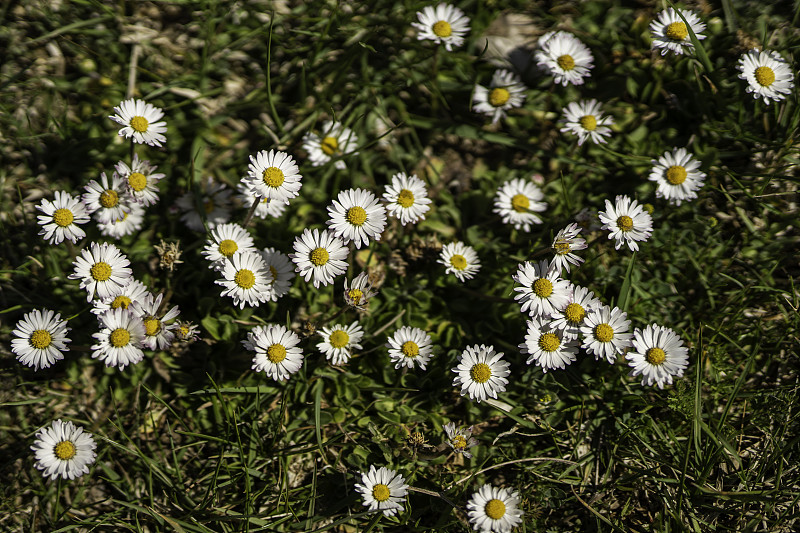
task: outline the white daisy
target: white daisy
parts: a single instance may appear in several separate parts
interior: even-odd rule
[[[175,323],[179,324],[176,330],[176,334],[179,340],[186,342],[193,342],[199,339],[198,326],[188,321],[183,321],[179,320]]]
[[[134,314],[142,319],[145,327],[145,334],[142,345],[152,350],[165,350],[170,346],[175,336],[174,330],[178,329],[178,324],[174,322],[169,324],[166,323],[177,318],[180,312],[178,306],[174,306],[164,314],[158,313],[162,304],[163,294],[158,294],[155,298],[149,291],[144,297],[132,302],[129,308]]]
[[[346,243],[353,241],[357,249],[369,243],[369,239],[379,240],[386,224],[386,210],[372,192],[358,188],[341,191],[338,196],[327,209],[330,217],[327,223],[333,233]]]
[[[593,57],[591,51],[579,39],[566,32],[561,31],[550,33],[540,39],[539,44],[541,49],[535,52],[535,58],[539,66],[549,71],[555,77],[555,83],[559,83],[565,86],[569,84],[580,85],[584,84],[584,78],[590,76],[590,70],[593,66]]]
[[[559,231],[554,240],[551,246],[555,254],[550,263],[550,268],[554,270],[560,275],[564,268],[569,274],[571,265],[579,266],[585,260],[571,252],[586,249],[587,245],[585,239],[578,237],[582,229],[577,223],[571,223],[565,228]]]
[[[404,227],[407,223],[414,223],[425,219],[425,215],[430,209],[431,200],[427,196],[427,190],[423,181],[415,175],[408,177],[403,171],[392,176],[392,183],[386,186],[386,190],[383,195],[388,213],[398,219]]]
[[[571,102],[564,111],[563,117],[564,127],[559,130],[562,132],[568,132],[578,136],[578,146],[582,145],[588,138],[594,143],[606,143],[605,137],[610,135],[612,131],[608,126],[614,123],[612,117],[601,115],[600,103],[594,99],[575,102]]]
[[[135,143],[146,144],[160,147],[167,138],[162,134],[166,132],[166,122],[160,120],[164,115],[162,110],[142,100],[128,99],[113,109],[118,114],[108,117],[124,127],[119,130],[119,137],[132,138]]]
[[[221,296],[232,296],[234,305],[243,309],[246,304],[257,307],[262,303],[270,300],[270,285],[273,278],[270,270],[259,252],[242,252],[233,254],[230,260],[225,262],[222,271],[223,279],[214,282],[224,287]]]
[[[248,177],[243,179],[258,196],[281,202],[287,202],[298,195],[302,185],[301,181],[302,177],[299,173],[299,168],[292,156],[284,152],[272,150],[268,151],[262,150],[254,156],[250,155],[250,163],[248,169]]]
[[[525,99],[525,86],[517,75],[507,70],[495,70],[489,88],[476,84],[473,95],[473,111],[491,116],[493,125],[506,115],[507,110],[521,106]]]
[[[335,168],[342,170],[346,168],[345,162],[340,158],[345,155],[357,155],[355,149],[359,140],[352,130],[332,121],[327,121],[322,126],[323,135],[318,135],[308,131],[303,138],[303,147],[308,153],[312,166],[320,166],[328,162],[333,158],[337,158]]]
[[[110,185],[107,175],[103,171],[99,183],[95,180],[90,181],[85,187],[86,192],[81,196],[88,213],[93,215],[95,219],[100,223],[108,224],[123,218],[126,212],[130,209],[129,205],[123,201],[123,197],[125,190],[121,179],[116,172],[112,173]]]
[[[344,282],[344,299],[346,304],[359,310],[364,310],[368,307],[370,299],[378,293],[372,290],[372,285],[366,272],[362,272],[349,283],[346,278]]]
[[[696,191],[702,187],[706,174],[699,170],[700,164],[685,148],[677,148],[670,152],[666,152],[657,160],[652,161],[654,166],[648,179],[657,183],[656,197],[668,199],[671,205],[680,205],[682,201],[697,198]]]
[[[41,368],[48,368],[56,362],[64,358],[63,351],[70,351],[66,344],[72,341],[66,335],[72,329],[67,327],[67,320],[61,320],[61,315],[47,309],[41,310],[36,309],[24,315],[22,320],[17,323],[11,335],[18,337],[11,340],[11,351],[16,355],[19,362],[38,371]]]
[[[443,246],[439,258],[437,262],[445,266],[447,274],[453,273],[459,281],[463,282],[474,277],[480,269],[481,265],[477,254],[471,246],[466,245],[459,241],[454,243],[450,243]]]
[[[211,230],[211,237],[207,239],[206,244],[201,254],[209,260],[209,267],[217,271],[222,269],[226,261],[230,259],[235,253],[252,252],[256,251],[252,237],[247,230],[238,224],[234,223],[222,224]]]
[[[671,329],[654,323],[641,330],[635,327],[633,339],[633,349],[626,354],[628,365],[632,367],[631,376],[642,375],[642,385],[652,386],[654,382],[662,389],[665,384],[672,384],[674,376],[681,377],[688,364],[688,350],[680,337]]]
[[[96,444],[91,434],[84,431],[82,427],[76,426],[71,421],[63,422],[59,419],[52,422],[50,426],[41,427],[36,433],[36,439],[31,449],[34,453],[36,459],[35,468],[43,471],[42,475],[53,480],[59,477],[72,480],[89,473],[89,466],[95,462],[96,456],[95,450]]]
[[[779,101],[785,98],[784,94],[790,94],[793,87],[794,74],[786,62],[777,52],[764,50],[760,51],[753,49],[742,55],[736,67],[740,71],[739,78],[748,81],[746,92],[753,93],[754,98],[762,98],[768,106],[771,100]]]
[[[616,307],[602,306],[589,311],[580,329],[583,336],[583,342],[582,347],[590,354],[594,354],[596,360],[605,357],[610,364],[615,364],[617,354],[623,354],[632,344],[631,340],[633,336],[630,332],[631,321],[626,319],[628,314]]]
[[[557,310],[564,308],[569,302],[571,287],[569,282],[560,278],[558,271],[551,269],[549,264],[545,259],[535,264],[528,261],[518,265],[518,270],[511,278],[522,286],[513,288],[517,293],[514,298],[521,303],[521,312],[528,312],[531,317],[542,315],[549,316]]]
[[[189,192],[178,198],[176,204],[182,212],[181,219],[192,231],[205,232],[204,219],[209,229],[213,229],[218,225],[226,223],[230,220],[231,198],[232,191],[225,184],[216,183],[210,176],[200,183],[200,189],[197,193]]]
[[[500,488],[485,484],[472,496],[467,505],[469,521],[474,530],[478,530],[484,533],[508,533],[522,523],[523,511],[518,508],[520,501],[518,492],[505,488]]]
[[[126,196],[121,203],[126,212],[121,218],[109,223],[98,223],[98,228],[103,236],[119,239],[125,236],[133,234],[141,230],[144,222],[145,209],[143,206]]]
[[[122,371],[128,364],[136,364],[143,360],[144,354],[141,348],[145,333],[145,327],[142,319],[129,310],[121,308],[108,310],[98,317],[102,328],[100,332],[91,334],[98,342],[90,347],[93,351],[92,358],[100,359],[109,367],[116,366]]]
[[[609,200],[605,200],[606,211],[601,211],[597,214],[603,224],[602,229],[609,230],[609,239],[616,239],[615,249],[619,249],[625,243],[633,252],[639,249],[637,241],[646,241],[652,233],[652,216],[635,200],[631,200],[628,196],[618,195],[614,206]]]
[[[581,332],[581,328],[588,313],[602,305],[600,301],[593,292],[586,288],[577,285],[573,285],[572,293],[565,307],[557,309],[551,314],[552,322],[552,327],[562,332],[565,337],[571,339],[577,339]]]
[[[290,289],[292,280],[295,276],[294,270],[294,266],[287,255],[280,252],[273,248],[269,247],[259,252],[264,260],[272,276],[272,281],[269,283],[266,295],[269,300],[276,301],[288,293]]]
[[[347,268],[346,258],[349,251],[342,240],[324,230],[320,231],[305,229],[302,235],[296,238],[293,245],[295,253],[288,255],[296,265],[296,272],[308,282],[313,276],[314,287],[318,288],[320,284],[325,285],[332,283],[336,277],[344,273]]]
[[[88,290],[87,302],[97,298],[102,299],[119,294],[122,288],[128,285],[132,280],[132,270],[127,266],[131,263],[123,253],[113,244],[91,242],[89,249],[83,249],[80,256],[73,262],[75,272],[67,278],[80,280],[80,288]]]
[[[271,324],[266,326],[256,326],[247,335],[247,340],[241,341],[246,349],[255,352],[252,369],[258,372],[264,372],[275,381],[285,381],[289,379],[290,375],[296,373],[301,367],[304,359],[301,349],[295,346],[301,342],[299,336],[282,325]]]
[[[249,185],[248,182],[241,180],[237,185],[238,192],[237,197],[245,206],[251,206],[257,198],[260,200],[253,215],[263,220],[269,217],[276,218],[281,217],[290,203],[287,201],[279,201],[259,196],[256,192],[254,188]]]
[[[526,232],[530,231],[531,225],[540,224],[543,220],[533,213],[544,211],[547,206],[546,202],[541,201],[544,196],[541,189],[531,182],[516,177],[500,186],[494,199],[494,207],[493,212],[501,216],[503,223],[512,224],[516,230],[522,229]]]
[[[461,454],[466,458],[471,458],[472,454],[466,450],[478,444],[477,440],[472,435],[472,425],[468,428],[457,428],[456,424],[451,422],[442,426],[447,436],[447,443],[453,450],[456,454]]]
[[[380,511],[387,517],[396,515],[397,511],[403,509],[401,502],[405,501],[408,487],[402,475],[385,467],[376,468],[371,464],[369,472],[361,472],[362,484],[355,484],[355,488],[362,496],[364,500],[363,505],[369,507],[369,512]]]
[[[334,365],[338,365],[346,363],[352,355],[352,350],[363,348],[358,342],[363,338],[364,332],[356,320],[348,326],[338,324],[331,327],[323,327],[320,333],[324,340],[317,344],[317,349],[326,355],[326,358]]]
[[[128,195],[141,205],[145,207],[152,205],[158,202],[158,188],[157,183],[166,176],[162,173],[155,173],[157,167],[151,164],[147,161],[140,160],[135,153],[130,167],[123,161],[119,161],[115,168],[117,173],[126,186]]]
[[[87,234],[77,225],[86,223],[90,220],[87,211],[80,197],[73,197],[65,191],[55,191],[55,201],[44,200],[35,208],[44,214],[37,216],[38,223],[42,226],[42,230],[37,234],[42,235],[49,244],[60,244],[65,238],[75,244]]]
[[[523,355],[529,355],[526,364],[536,363],[545,373],[549,370],[562,369],[576,360],[579,347],[579,341],[564,335],[563,331],[555,328],[553,322],[543,317],[537,317],[527,321],[527,332],[524,343],[517,345]]]
[[[453,47],[461,47],[464,41],[464,37],[469,30],[469,19],[462,10],[449,4],[441,3],[436,6],[425,6],[422,11],[416,13],[419,22],[412,22],[411,26],[418,30],[417,40],[430,40],[444,45],[447,51],[452,51]]]
[[[508,382],[506,378],[510,373],[510,363],[502,359],[503,353],[494,351],[493,346],[475,345],[466,347],[459,358],[459,365],[451,370],[457,374],[452,385],[461,387],[461,396],[467,395],[478,403],[489,398],[497,398],[497,393],[505,391],[505,387]]]
[[[140,281],[133,279],[130,283],[121,289],[118,294],[104,298],[94,300],[91,312],[96,315],[102,315],[106,310],[119,308],[128,309],[131,303],[142,299],[149,293],[147,287]]]
[[[423,330],[418,328],[403,326],[395,332],[393,336],[388,338],[388,345],[390,358],[395,364],[396,370],[402,366],[412,368],[416,365],[425,371],[427,363],[431,360],[432,354],[432,341],[430,335]]]
[[[690,38],[687,26],[676,11],[671,7],[659,13],[658,20],[651,22],[650,27],[653,39],[652,48],[656,49],[660,48],[662,56],[671,51],[678,55],[687,54],[693,51],[694,46]],[[685,19],[698,41],[706,38],[701,32],[705,30],[706,26],[694,12],[686,10],[678,9],[680,13]]]

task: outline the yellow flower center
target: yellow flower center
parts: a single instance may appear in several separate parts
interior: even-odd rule
[[[180,333],[181,337],[187,337],[189,334],[190,330],[189,326],[185,325],[181,325],[179,328]]]
[[[110,307],[114,309],[120,308],[127,309],[131,302],[130,298],[124,295],[118,295],[111,303]]]
[[[149,123],[147,119],[141,116],[135,116],[131,119],[130,124],[131,128],[135,131],[139,133],[143,133],[147,131],[149,126]]]
[[[54,453],[58,459],[66,461],[72,459],[76,454],[76,446],[72,442],[64,440],[60,442],[55,446]]]
[[[101,261],[93,265],[90,269],[90,274],[93,279],[97,281],[107,281],[111,277],[112,271],[110,265],[105,262]]]
[[[277,281],[278,273],[276,269],[273,265],[269,265],[269,269],[272,277],[270,283],[275,283],[273,282]]]
[[[323,139],[320,146],[321,150],[327,155],[330,156],[338,151],[338,140],[334,137],[328,136]]]
[[[46,348],[50,345],[52,341],[52,337],[50,333],[45,330],[40,329],[34,331],[29,338],[29,342],[32,347],[36,349],[42,349]]]
[[[406,189],[402,189],[399,193],[397,198],[397,202],[400,206],[404,208],[408,208],[413,205],[415,198],[413,194],[410,190]]]
[[[353,206],[347,210],[345,219],[352,224],[356,226],[362,226],[366,222],[367,216],[365,209],[359,206]]]
[[[312,264],[316,266],[320,266],[324,265],[328,262],[329,258],[329,254],[327,250],[323,248],[316,248],[312,250],[309,257]]]
[[[565,255],[570,252],[570,244],[566,242],[556,242],[553,246],[554,249],[558,255]]]
[[[558,57],[556,61],[558,65],[562,70],[567,71],[573,70],[575,66],[575,61],[572,56],[568,55],[569,54],[565,54]]]
[[[329,341],[333,348],[340,349],[345,347],[349,342],[349,334],[342,330],[334,330],[329,337]]]
[[[147,336],[155,336],[161,329],[161,325],[160,320],[154,317],[150,316],[143,320],[145,327],[145,332]]]
[[[676,41],[681,41],[685,39],[688,35],[688,31],[686,25],[682,22],[677,21],[668,25],[664,34],[669,38]]]
[[[272,344],[267,350],[267,359],[274,364],[280,363],[282,361],[286,358],[286,349],[283,345],[279,344]]]
[[[583,129],[588,131],[592,131],[596,130],[597,126],[597,121],[595,116],[591,115],[583,115],[579,121]]]
[[[760,85],[764,87],[768,87],[774,83],[775,79],[775,75],[774,71],[770,68],[765,66],[761,66],[755,69],[755,76],[756,80]]]
[[[558,349],[561,342],[558,336],[552,333],[546,333],[541,335],[538,342],[539,346],[543,351],[552,352]]]
[[[687,172],[683,166],[670,166],[666,172],[666,179],[670,184],[674,185],[678,185],[682,183],[686,180],[687,176]]]
[[[601,342],[610,342],[613,338],[614,334],[614,330],[608,323],[602,323],[597,325],[594,329],[594,335],[597,340]]]
[[[490,378],[492,374],[490,367],[484,363],[477,363],[471,368],[470,373],[471,378],[474,382],[479,383],[483,383],[487,382]]]
[[[489,92],[488,99],[490,104],[495,107],[499,107],[507,103],[510,97],[510,92],[505,88],[498,87],[493,89]]]
[[[141,173],[137,172],[132,172],[128,178],[129,185],[135,192],[139,192],[144,190],[147,184],[147,179],[145,175]]]
[[[496,499],[491,499],[485,506],[485,512],[488,517],[494,520],[498,520],[504,516],[506,511],[506,507],[504,503],[500,500]]]
[[[632,218],[626,215],[622,215],[617,220],[617,224],[618,228],[624,232],[629,231],[633,229],[633,222]]]
[[[457,254],[453,254],[450,259],[450,263],[452,267],[462,272],[467,266],[467,262],[463,255]]]
[[[110,333],[109,340],[111,346],[118,348],[128,345],[130,339],[130,335],[129,331],[124,328],[118,328]]]
[[[114,207],[118,205],[119,201],[118,195],[116,191],[109,189],[103,192],[100,196],[99,201],[103,208],[110,208]]]
[[[352,300],[355,305],[358,305],[363,295],[363,292],[359,289],[350,289],[348,292],[348,297]]]
[[[566,308],[564,313],[567,320],[569,322],[572,324],[580,324],[583,320],[586,314],[585,310],[580,304],[576,303],[570,303]]]
[[[240,287],[244,289],[251,289],[255,284],[255,276],[253,272],[247,269],[241,269],[235,274],[234,278],[234,282]]]
[[[238,250],[238,246],[236,242],[230,239],[225,239],[220,242],[218,246],[218,251],[224,256],[229,258]]]
[[[534,294],[535,294],[541,298],[548,298],[553,292],[553,286],[551,281],[545,278],[538,278],[533,284],[532,286]]]
[[[511,201],[511,205],[513,210],[520,213],[527,212],[530,204],[529,198],[523,194],[517,194],[512,197]]]
[[[283,184],[285,178],[284,174],[282,170],[278,168],[273,166],[268,168],[263,171],[262,177],[265,184],[270,187],[278,187]]]
[[[647,361],[653,365],[659,365],[663,364],[666,358],[666,354],[665,351],[657,347],[652,348],[648,349],[645,355]]]
[[[209,198],[205,200],[204,205],[204,209],[206,214],[210,214],[215,208],[215,206],[214,202],[212,198]]]
[[[387,501],[390,497],[390,491],[387,485],[383,484],[376,484],[373,488],[372,493],[373,497],[376,501],[381,502]]]
[[[446,38],[451,36],[452,32],[451,25],[446,21],[442,20],[433,24],[432,29],[435,35],[441,38]]]
[[[462,449],[466,448],[467,442],[466,438],[462,435],[456,435],[452,440],[452,444],[455,449],[459,449],[464,450]]]
[[[73,223],[74,218],[73,213],[68,209],[64,208],[60,208],[55,211],[53,215],[53,220],[57,225],[61,227],[66,227]]]
[[[419,356],[419,348],[417,344],[412,341],[405,341],[401,347],[401,351],[406,357],[413,358]]]

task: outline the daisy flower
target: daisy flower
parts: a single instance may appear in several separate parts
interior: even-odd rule
[[[331,364],[338,365],[346,363],[352,355],[352,350],[363,348],[358,342],[362,339],[364,332],[356,320],[348,326],[338,324],[331,327],[323,327],[320,333],[324,340],[317,344],[317,349],[324,353]]]
[[[688,350],[680,337],[672,329],[655,324],[651,324],[642,330],[635,328],[632,342],[634,347],[626,353],[626,358],[631,369],[630,376],[642,376],[642,385],[652,386],[655,382],[661,390],[665,384],[672,384],[673,376],[682,377],[685,369],[688,365]]]
[[[237,253],[256,251],[252,237],[243,227],[235,223],[230,223],[226,224],[222,224],[211,230],[211,238],[208,239],[201,255],[205,256],[210,262],[209,266],[215,270],[221,270],[224,266],[225,262]]]
[[[221,296],[232,296],[234,305],[243,309],[246,304],[257,307],[262,303],[270,300],[270,285],[273,278],[270,270],[259,252],[248,252],[235,253],[224,265],[222,269],[223,280],[215,280],[215,283],[224,287]]]
[[[657,160],[652,161],[654,166],[648,179],[657,183],[656,197],[668,199],[671,205],[680,205],[682,201],[697,198],[696,191],[702,187],[706,174],[698,170],[701,164],[684,148],[677,148],[670,152],[666,152]]]
[[[683,16],[698,40],[706,39],[701,33],[707,27],[694,12],[681,9],[677,12],[671,7],[659,13],[658,20],[651,22],[650,27],[653,39],[652,48],[656,49],[660,48],[662,57],[670,50],[678,55],[692,52],[694,46],[690,38],[688,29],[678,13]]]
[[[346,304],[359,310],[364,310],[368,307],[370,299],[378,293],[372,290],[372,286],[367,273],[362,271],[350,284],[346,278],[344,282],[344,299]]]
[[[456,424],[451,422],[442,426],[447,436],[447,443],[453,450],[456,454],[461,454],[466,458],[471,458],[472,454],[466,450],[478,444],[477,440],[472,437],[472,425],[468,428],[457,428]]]
[[[537,317],[527,322],[527,332],[524,343],[517,345],[523,355],[529,355],[526,364],[536,363],[545,373],[549,370],[562,369],[576,360],[579,344],[577,340],[564,335],[563,331],[556,329],[552,322],[543,317]]]
[[[754,98],[763,98],[765,104],[769,105],[770,100],[780,101],[784,99],[786,94],[790,94],[794,85],[793,81],[794,75],[785,61],[776,51],[760,51],[753,49],[742,55],[737,64],[737,68],[740,72],[738,77],[749,82],[745,92],[752,93]]]
[[[344,273],[347,267],[346,259],[348,251],[342,240],[324,230],[320,231],[305,229],[302,235],[296,238],[293,245],[295,253],[288,255],[296,265],[296,272],[308,282],[313,276],[314,287],[318,288],[320,284],[325,285],[332,283],[336,277]]]
[[[281,217],[290,203],[287,201],[279,201],[259,196],[256,192],[254,188],[249,185],[247,181],[240,181],[237,185],[238,192],[237,197],[245,206],[251,206],[257,198],[260,200],[253,215],[263,220],[269,217],[276,218]]]
[[[474,530],[478,530],[485,533],[508,533],[522,522],[523,511],[518,508],[520,501],[518,492],[505,488],[500,488],[485,484],[472,496],[467,505],[469,521]]]
[[[287,202],[298,195],[302,185],[301,181],[302,177],[299,173],[299,167],[288,153],[272,150],[268,151],[262,150],[254,156],[250,155],[250,163],[248,169],[248,177],[243,179],[255,194],[261,197],[280,202]]]
[[[71,330],[67,326],[67,320],[61,320],[60,314],[47,309],[41,310],[36,309],[24,315],[22,320],[17,323],[11,334],[18,338],[11,339],[11,351],[16,355],[19,362],[38,371],[41,368],[48,368],[57,361],[64,359],[63,351],[70,351],[66,344],[72,341],[66,335]]]
[[[136,143],[160,147],[167,138],[162,134],[166,132],[166,122],[160,120],[164,115],[162,110],[142,100],[128,99],[113,109],[117,114],[108,117],[124,127],[118,131],[119,136],[132,139]]]
[[[308,153],[312,166],[320,166],[328,162],[333,158],[340,158],[345,155],[355,155],[359,152],[354,151],[358,142],[358,138],[352,130],[332,121],[327,121],[322,126],[323,135],[318,135],[311,132],[306,133],[303,138],[303,147]],[[335,162],[335,168],[342,170],[346,168],[346,164],[341,158]]]
[[[588,354],[594,354],[596,360],[605,357],[610,364],[615,364],[617,354],[621,354],[632,345],[631,339],[633,335],[629,333],[631,321],[626,319],[628,314],[616,307],[601,306],[588,312],[583,324],[580,329],[583,336],[583,347]]]
[[[175,331],[179,340],[186,342],[193,342],[199,339],[198,326],[188,321],[183,321],[179,320],[176,322],[178,326]]]
[[[473,95],[473,111],[491,116],[493,124],[505,117],[507,110],[521,106],[525,99],[525,87],[519,77],[507,70],[502,69],[494,72],[489,88],[480,85],[476,85]]]
[[[417,40],[429,40],[443,44],[448,52],[452,51],[453,47],[461,47],[464,41],[464,36],[469,30],[469,19],[462,10],[449,4],[441,3],[436,6],[425,6],[422,11],[417,13],[418,22],[412,22],[411,25],[418,30]]]
[[[552,327],[559,330],[566,338],[575,339],[579,337],[583,324],[588,312],[603,305],[593,292],[586,288],[577,285],[573,285],[572,294],[568,300],[566,307],[557,309],[551,314],[552,322]]]
[[[635,200],[631,200],[628,196],[618,195],[614,206],[609,200],[605,200],[606,211],[601,211],[597,214],[603,224],[602,229],[609,230],[609,239],[616,239],[615,249],[619,249],[625,243],[633,252],[639,249],[637,241],[646,241],[652,233],[652,216]]]
[[[118,239],[137,232],[142,228],[144,221],[145,208],[138,203],[125,197],[121,204],[126,211],[121,218],[109,223],[98,223],[98,228],[103,236]]]
[[[144,299],[149,293],[147,287],[140,281],[132,279],[130,283],[121,289],[118,294],[104,298],[96,299],[93,303],[92,313],[96,315],[100,315],[111,309],[122,308],[127,310],[132,303]]]
[[[116,172],[112,173],[110,185],[108,179],[106,172],[102,172],[99,184],[96,180],[90,181],[85,187],[86,192],[81,196],[88,213],[93,215],[99,223],[108,224],[123,218],[126,212],[130,209],[128,204],[123,201],[123,197],[125,190],[121,179]]]
[[[506,378],[510,373],[509,367],[510,363],[502,359],[503,353],[494,351],[493,346],[475,345],[466,347],[459,358],[459,365],[451,370],[457,374],[453,382],[453,386],[461,386],[461,396],[467,395],[478,403],[489,398],[497,398],[497,393],[505,391],[505,387],[508,382]]]
[[[601,229],[601,225],[596,211],[587,207],[583,207],[575,216],[575,220],[579,227],[587,232],[589,232]]]
[[[181,219],[190,230],[201,232],[205,232],[204,218],[209,229],[213,229],[218,225],[226,223],[230,220],[231,198],[232,191],[223,184],[215,183],[212,178],[208,177],[201,183],[197,205],[195,193],[189,192],[178,198],[176,204],[182,212]],[[200,211],[196,209],[196,204]]]
[[[157,183],[166,176],[162,173],[155,173],[156,166],[150,165],[149,161],[144,161],[139,159],[135,153],[130,167],[123,161],[119,161],[115,168],[117,173],[126,186],[128,195],[141,205],[145,207],[153,205],[159,201]]]
[[[530,231],[531,225],[540,224],[543,220],[533,213],[544,211],[547,206],[546,202],[541,201],[544,196],[540,188],[531,182],[516,177],[500,186],[494,199],[494,207],[493,212],[501,216],[504,223],[513,225],[516,230],[522,229],[526,232]]]
[[[361,472],[362,484],[355,484],[355,489],[364,497],[363,505],[369,507],[369,512],[380,511],[387,517],[396,515],[397,511],[403,509],[401,502],[405,501],[408,487],[402,475],[393,470],[383,467],[377,469],[371,464],[369,472]]]
[[[369,239],[379,240],[386,224],[386,210],[372,192],[360,189],[341,190],[338,196],[327,209],[330,217],[327,223],[333,233],[346,243],[353,241],[357,249],[369,243]]]
[[[178,329],[178,323],[167,324],[166,322],[173,320],[179,316],[179,306],[173,306],[170,310],[159,317],[159,310],[162,304],[163,294],[154,297],[151,293],[147,293],[143,298],[131,303],[130,309],[134,314],[142,319],[145,327],[145,335],[142,341],[142,345],[152,350],[165,350],[170,346],[175,336],[174,330]]]
[[[610,135],[612,130],[607,126],[613,124],[613,120],[610,116],[602,116],[599,102],[594,99],[570,103],[565,110],[563,117],[564,127],[559,130],[562,132],[568,132],[578,136],[578,146],[582,145],[588,138],[595,144],[602,143],[606,143],[605,137]]]
[[[294,267],[288,256],[278,251],[274,248],[268,247],[259,252],[266,264],[272,276],[272,280],[269,284],[266,294],[269,301],[276,301],[288,293],[291,286],[291,281],[295,276]]]
[[[571,287],[569,282],[559,277],[559,272],[550,268],[550,264],[545,260],[535,263],[527,261],[518,265],[518,270],[511,278],[522,286],[515,287],[514,291],[518,293],[515,298],[521,305],[521,312],[528,312],[531,317],[542,315],[549,316],[557,310],[564,308],[569,302]]]
[[[463,282],[474,277],[474,276],[480,269],[481,265],[477,254],[471,246],[466,245],[459,241],[454,243],[450,243],[443,246],[439,258],[437,262],[445,266],[447,274],[453,273],[459,281]]]
[[[243,346],[248,350],[255,352],[252,369],[258,372],[264,372],[274,380],[279,382],[288,380],[291,374],[295,373],[301,368],[304,357],[300,348],[296,347],[300,342],[299,336],[282,325],[270,324],[265,326],[256,326],[247,335],[247,339],[242,341]]]
[[[42,475],[53,480],[60,476],[63,479],[75,479],[89,472],[89,466],[95,462],[96,456],[95,450],[96,444],[91,434],[84,431],[82,427],[76,426],[71,421],[63,422],[59,419],[55,421],[49,426],[42,427],[35,434],[36,439],[31,449],[34,453],[36,459],[35,468],[43,471]]]
[[[418,328],[403,326],[395,332],[393,336],[388,338],[388,345],[390,358],[395,364],[396,370],[402,366],[412,368],[416,365],[425,371],[427,363],[431,360],[432,354],[432,341],[430,336],[423,330]]]
[[[132,270],[127,266],[131,263],[114,244],[91,242],[89,249],[83,249],[80,256],[73,262],[75,272],[67,278],[80,280],[80,288],[88,290],[87,302],[95,298],[107,298],[119,294],[122,288],[128,285],[132,280]]]
[[[576,223],[571,223],[565,228],[559,231],[554,240],[551,246],[555,254],[554,258],[550,261],[550,268],[560,274],[565,269],[569,274],[571,265],[579,266],[585,260],[571,252],[586,249],[587,245],[585,239],[578,237],[582,228]]]
[[[539,42],[540,50],[535,52],[535,58],[539,66],[549,71],[555,77],[555,83],[559,83],[565,86],[569,84],[580,85],[584,84],[584,78],[590,76],[590,70],[593,66],[593,57],[590,50],[579,39],[566,32],[560,31],[553,33],[547,33]]]
[[[35,208],[44,214],[37,216],[38,222],[43,228],[38,234],[43,236],[49,244],[60,244],[65,238],[75,244],[87,234],[77,225],[86,223],[90,220],[87,211],[80,197],[73,197],[65,191],[55,191],[55,201],[44,200]]]
[[[144,354],[141,348],[145,335],[145,326],[142,319],[129,310],[119,308],[108,311],[98,317],[102,328],[100,332],[91,334],[98,342],[90,347],[93,351],[92,358],[100,359],[109,367],[116,366],[122,371],[128,364],[136,364],[143,360]]]
[[[430,209],[431,200],[427,196],[427,190],[423,181],[415,175],[408,177],[403,171],[392,176],[392,181],[383,195],[388,213],[399,220],[403,226],[409,223],[414,223],[425,219],[425,215]]]

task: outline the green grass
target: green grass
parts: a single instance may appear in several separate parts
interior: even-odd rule
[[[465,503],[484,482],[519,490],[526,519],[519,531],[795,531],[800,523],[798,384],[798,167],[800,110],[796,95],[768,106],[746,94],[734,64],[754,44],[778,51],[797,73],[798,7],[737,1],[689,6],[709,25],[696,58],[652,53],[648,25],[664,6],[605,2],[464,2],[472,26],[465,46],[449,53],[417,38],[410,24],[426,2],[343,3],[319,1],[278,3],[205,1],[148,3],[84,1],[0,4],[0,161],[0,531],[469,531]],[[404,228],[390,224],[380,241],[349,256],[348,280],[368,264],[386,277],[366,315],[343,308],[341,282],[318,289],[296,277],[290,294],[275,303],[240,310],[219,296],[214,275],[200,255],[206,236],[188,230],[170,208],[179,194],[196,190],[207,175],[233,188],[246,171],[249,155],[271,147],[286,150],[299,160],[304,186],[283,217],[249,224],[256,243],[286,252],[305,227],[323,228],[331,199],[342,189],[362,187],[379,194],[395,172],[417,173],[429,186],[434,207],[424,222]],[[169,291],[183,318],[201,326],[201,341],[156,352],[121,372],[90,358],[97,322],[72,273],[69,247],[48,245],[38,234],[35,205],[58,189],[78,194],[87,182],[131,155],[108,116],[126,95],[135,40],[139,40],[134,95],[164,109],[169,127],[165,149],[135,147],[167,176],[140,232],[117,243],[130,259],[136,276],[154,292]],[[625,247],[617,252],[603,231],[589,233],[584,265],[568,278],[625,309],[636,328],[656,322],[676,330],[691,350],[686,375],[664,390],[642,386],[622,360],[611,366],[582,353],[566,370],[543,373],[517,351],[527,328],[513,297],[512,275],[521,261],[549,258],[552,239],[584,206],[596,209],[620,193],[653,205],[654,233],[634,257]],[[517,45],[530,52],[545,30],[568,29],[591,48],[596,64],[585,86],[560,87],[530,64],[520,72],[528,87],[526,104],[495,127],[469,109],[475,83],[487,85],[494,70],[484,36],[507,32],[497,20],[509,13],[525,16]],[[98,456],[90,474],[73,481],[44,480],[30,450],[36,430],[59,418],[76,422],[95,436]],[[38,373],[20,365],[10,351],[11,331],[25,312],[47,307],[70,319],[72,346],[64,361]],[[255,324],[283,323],[303,335],[304,367],[283,385],[250,370],[252,356],[239,343]],[[509,384],[497,402],[478,404],[458,395],[450,372],[465,345],[493,344],[513,365]],[[652,158],[686,145],[709,175],[698,199],[675,207],[655,197],[655,185],[647,180]],[[541,173],[548,210],[532,233],[516,231],[491,212],[499,184]],[[405,510],[393,519],[366,513],[354,486],[371,464],[397,469],[412,487]],[[360,154],[346,157],[347,171],[308,165],[301,137],[334,117],[356,131]],[[583,145],[558,130],[562,108],[580,98],[598,98],[616,123],[607,145]],[[399,371],[389,364],[385,338],[403,324],[428,330],[437,348],[428,370]],[[333,323],[359,322],[366,332],[361,353],[339,368],[327,364],[309,331]],[[475,279],[462,284],[436,263],[436,253],[418,253],[420,238],[445,243],[462,240],[476,249],[483,267]],[[466,460],[442,446],[447,421],[473,426],[479,443]],[[153,244],[180,241],[184,262],[171,272],[159,269]],[[407,437],[418,430],[428,443],[413,447]],[[87,242],[102,239],[94,224],[87,224]],[[248,206],[242,206],[231,221],[243,222]]]

